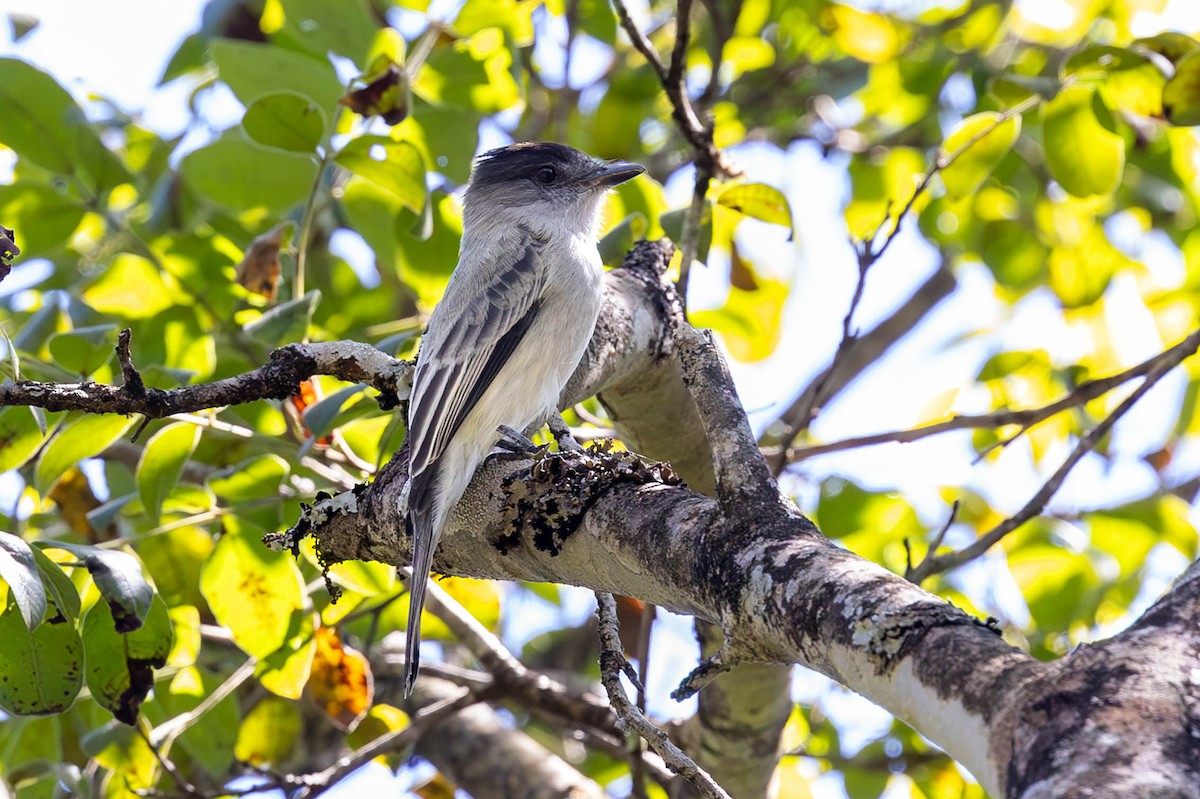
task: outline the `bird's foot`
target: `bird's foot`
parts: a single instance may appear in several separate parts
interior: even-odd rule
[[[497,447],[510,453],[526,455],[538,449],[537,445],[526,435],[506,425],[502,425],[499,429],[500,436],[496,444]]]

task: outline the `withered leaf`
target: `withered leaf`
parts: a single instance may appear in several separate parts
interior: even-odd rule
[[[279,281],[282,271],[278,256],[284,241],[290,235],[292,223],[286,222],[275,226],[269,231],[255,238],[236,268],[235,278],[237,282],[251,292],[262,296],[273,302],[276,296]]]
[[[408,78],[404,69],[393,63],[379,75],[367,81],[367,85],[342,97],[338,102],[365,117],[377,115],[390,125],[396,125],[405,119],[409,113]]]

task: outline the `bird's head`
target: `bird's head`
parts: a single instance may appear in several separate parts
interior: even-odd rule
[[[476,160],[464,200],[465,212],[464,223],[468,233],[473,225],[521,225],[546,238],[562,234],[594,236],[606,191],[646,171],[641,166],[623,161],[601,161],[564,144],[539,142],[523,142],[488,151]]]

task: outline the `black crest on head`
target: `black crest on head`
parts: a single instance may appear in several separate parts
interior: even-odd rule
[[[551,142],[522,142],[491,150],[483,154],[475,162],[471,183],[476,186],[496,185],[523,179],[536,180],[540,170],[550,168],[563,175],[582,174],[595,168],[598,162],[580,151],[563,144]]]

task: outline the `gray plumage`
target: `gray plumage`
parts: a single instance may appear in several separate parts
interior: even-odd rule
[[[556,410],[559,394],[581,359],[593,331],[600,308],[602,269],[595,242],[606,190],[645,171],[639,166],[623,162],[604,163],[563,144],[519,143],[490,151],[477,159],[464,198],[463,233],[459,261],[421,343],[409,408],[410,480],[407,526],[414,548],[407,637],[404,692],[409,695],[419,667],[420,620],[432,558],[449,513],[467,487],[479,464],[497,442],[501,425],[520,430],[543,423]]]

